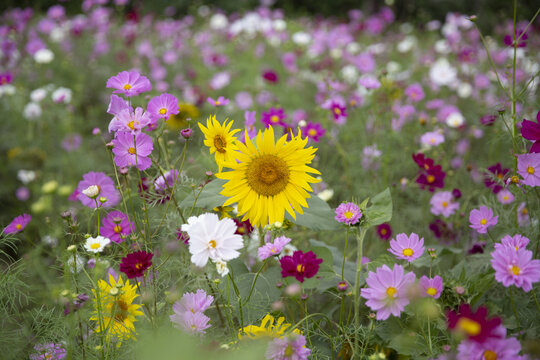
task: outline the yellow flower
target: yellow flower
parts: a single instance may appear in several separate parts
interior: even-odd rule
[[[171,115],[166,122],[167,126],[177,130],[187,127],[188,123],[187,124],[187,119],[191,119],[195,120],[200,117],[200,113],[198,109],[195,105],[186,103],[180,103],[179,106],[179,113],[175,115]]]
[[[220,219],[228,218],[232,218],[233,216],[232,217],[229,213],[233,211],[235,209],[231,206],[219,206],[214,208],[213,207],[213,211],[220,214]]]
[[[142,305],[133,304],[133,300],[139,296],[136,292],[136,287],[130,284],[128,280],[124,283],[120,275],[117,282],[109,273],[109,283],[101,279],[98,284],[99,292],[92,290],[95,296],[94,305],[95,309],[90,320],[95,320],[97,324],[96,332],[105,332],[108,340],[113,336],[119,338],[119,347],[123,339],[135,338],[135,328],[133,323],[136,321],[136,316],[144,315],[139,309]],[[102,319],[100,320],[98,308],[102,314]]]
[[[246,145],[237,142],[238,151],[233,156],[238,160],[227,162],[225,166],[233,170],[216,174],[218,178],[228,180],[224,185],[221,194],[229,198],[223,206],[238,202],[238,215],[244,215],[243,222],[247,219],[255,226],[264,226],[269,223],[283,222],[285,210],[296,220],[296,213],[303,214],[302,207],[308,207],[306,200],[312,190],[309,183],[316,183],[320,181],[307,173],[321,174],[317,170],[308,166],[314,157],[315,149],[311,147],[305,148],[308,138],[302,139],[300,134],[287,142],[287,135],[282,136],[276,143],[273,128],[269,127],[264,133],[259,132],[255,140],[257,147],[249,138],[246,133]]]
[[[212,117],[207,118],[206,127],[199,122],[199,126],[205,137],[204,144],[209,148],[210,154],[215,154],[215,159],[219,169],[220,173],[225,162],[234,162],[235,151],[237,142],[234,136],[239,130],[230,130],[233,123],[233,121],[227,123],[227,119],[222,126],[216,119],[215,115]]]
[[[268,314],[262,319],[260,326],[253,325],[249,325],[239,330],[239,336],[240,340],[244,335],[252,339],[256,339],[266,337],[271,337],[273,338],[282,337],[287,329],[292,325],[284,322],[285,318],[280,316],[277,320],[277,323],[275,323],[275,319],[272,315]],[[300,335],[303,333],[298,329],[294,329],[292,333]]]

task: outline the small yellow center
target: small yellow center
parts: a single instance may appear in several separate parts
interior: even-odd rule
[[[355,106],[357,102],[355,101],[357,100],[352,99],[351,101],[350,99],[350,104],[351,106]]]
[[[407,248],[402,251],[403,255],[409,257],[413,255],[414,253],[414,252],[411,248]]]
[[[311,129],[308,131],[308,135],[312,137],[316,136],[317,135],[317,131],[315,129]]]
[[[130,147],[129,149],[128,147],[128,153],[133,155],[136,154],[136,149],[134,147]]]
[[[351,219],[354,214],[353,213],[349,211],[345,211],[344,214],[343,214],[346,219]]]
[[[427,178],[428,183],[433,183],[435,181],[435,177],[432,175],[428,175]]]
[[[335,109],[334,107],[334,113],[337,115],[341,115],[342,112],[340,111],[342,110],[336,107]]]
[[[135,266],[135,267],[137,270],[141,270],[143,268],[143,264],[141,263],[137,263]]]
[[[125,84],[123,88],[125,89],[123,90],[129,90],[133,87],[129,84]]]
[[[502,173],[498,173],[497,176],[500,180],[501,179],[503,178],[503,174]]]
[[[435,288],[431,287],[429,287],[426,291],[427,294],[431,296],[435,296],[437,294],[437,290]]]
[[[227,152],[226,151],[227,142],[225,137],[222,135],[219,134],[214,137],[214,146],[218,152],[223,153]]]
[[[211,248],[216,248],[217,244],[215,240],[210,240],[209,245]]]
[[[487,224],[487,220],[485,219],[481,219],[480,224],[482,225],[486,225]]]
[[[390,298],[394,298],[394,296],[397,292],[397,290],[393,287],[388,287],[386,291],[387,294]]]
[[[519,183],[519,179],[518,176],[515,175],[511,177],[511,182],[516,184]]]
[[[298,264],[296,268],[297,272],[299,273],[303,273],[305,270],[305,266],[301,264]]]
[[[114,228],[114,232],[116,233],[120,233],[122,231],[122,227],[120,225],[116,225]]]
[[[215,103],[216,107],[217,106],[221,104],[220,101],[216,100]]]
[[[457,322],[456,327],[466,332],[469,336],[474,336],[478,335],[481,331],[481,326],[479,323],[468,318],[463,317]]]
[[[286,350],[285,348],[284,356],[287,357],[291,357],[293,354],[293,349],[291,345],[287,345]]]
[[[448,205],[448,202],[444,201],[443,203],[442,201],[442,205],[445,209]]]
[[[99,249],[101,246],[101,244],[99,243],[94,243],[90,245],[91,249]]]
[[[384,227],[383,230],[382,228],[380,232],[381,234],[382,235],[386,235],[387,233],[387,231]]]
[[[16,229],[21,230],[22,229],[22,225],[21,224],[17,224],[16,227]]]
[[[533,174],[535,173],[535,169],[533,167],[529,166],[527,169],[527,173],[529,174]]]
[[[520,274],[520,268],[514,265],[512,265],[511,270],[512,274],[517,276],[518,275]]]
[[[497,360],[497,355],[494,351],[488,350],[486,350],[483,355],[485,360]]]
[[[165,108],[161,108],[159,111],[160,114],[163,115],[167,113],[167,109]]]
[[[276,123],[279,122],[280,119],[279,118],[277,115],[273,115],[272,117],[271,115],[271,121],[272,123]]]
[[[133,120],[128,123],[128,127],[133,130],[136,128],[134,126],[135,122]]]
[[[528,209],[527,208],[523,208],[521,212],[523,216],[524,215],[527,215],[528,213]]]

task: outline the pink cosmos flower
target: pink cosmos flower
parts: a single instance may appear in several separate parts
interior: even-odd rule
[[[529,292],[532,288],[532,284],[540,281],[540,260],[532,260],[532,251],[527,250],[522,248],[517,250],[513,247],[509,246],[499,246],[496,250],[491,253],[492,258],[491,260],[492,266],[495,271],[495,279],[506,287],[513,285],[524,290],[525,292]]]
[[[525,202],[523,202],[518,206],[517,210],[516,208],[517,214],[518,224],[520,227],[527,226],[530,224],[530,218],[529,216],[527,207]]]
[[[261,261],[266,259],[272,256],[276,256],[281,254],[281,252],[286,245],[291,242],[291,239],[284,236],[282,236],[275,239],[273,243],[267,243],[263,246],[258,248],[258,256]]]
[[[12,234],[20,232],[26,227],[31,220],[31,216],[28,214],[25,214],[18,216],[12,220],[12,222],[3,229],[4,234]]]
[[[437,146],[441,144],[445,141],[444,135],[443,135],[438,131],[434,131],[432,132],[428,132],[422,135],[420,139],[421,144],[424,145],[432,147]]]
[[[151,116],[157,119],[162,118],[167,121],[171,115],[175,115],[179,113],[179,108],[178,99],[174,96],[168,93],[164,93],[151,99],[148,104],[147,110]]]
[[[401,233],[396,236],[396,240],[390,240],[390,249],[387,250],[393,254],[399,259],[403,259],[411,262],[419,258],[424,252],[424,239],[419,237],[417,234],[413,233],[408,237],[405,233]]]
[[[287,117],[282,108],[277,109],[272,107],[266,112],[262,112],[262,116],[261,121],[267,129],[270,126],[280,126],[285,128],[289,125],[284,121]]]
[[[498,194],[497,192],[497,197],[498,201],[502,204],[509,204],[513,202],[515,198],[511,191],[507,189],[502,189]]]
[[[156,192],[161,193],[165,193],[171,191],[178,178],[179,174],[178,170],[174,169],[172,169],[164,174],[164,176],[160,176],[154,181],[154,185]]]
[[[111,121],[108,128],[109,133],[113,131],[131,132],[132,134],[136,134],[140,133],[142,129],[151,124],[153,121],[148,112],[144,111],[141,107],[137,107],[133,113],[130,109],[124,109],[119,112]]]
[[[294,276],[298,281],[303,282],[305,278],[311,278],[316,275],[323,260],[324,259],[317,258],[315,254],[311,251],[304,253],[301,251],[295,251],[292,256],[285,256],[280,259],[282,277]]]
[[[306,338],[302,335],[295,334],[289,337],[275,338],[268,346],[265,356],[267,360],[307,360],[312,350],[306,347]]]
[[[106,87],[116,89],[113,93],[123,93],[127,97],[135,96],[141,93],[149,91],[153,88],[150,82],[147,77],[143,76],[136,71],[123,71],[114,76],[109,78],[107,82]]]
[[[170,319],[173,323],[175,327],[188,333],[193,334],[204,334],[206,329],[210,328],[209,322],[210,318],[205,315],[201,312],[196,312],[194,313],[189,311],[181,313],[176,312],[172,315],[170,315]]]
[[[358,84],[368,90],[376,89],[380,87],[381,85],[377,78],[371,75],[365,75],[367,76],[363,76],[358,80]]]
[[[318,123],[314,123],[310,121],[309,120],[305,126],[301,128],[301,133],[303,137],[307,137],[311,140],[316,141],[314,142],[319,142],[321,137],[323,137],[326,132],[326,130]]]
[[[115,116],[119,114],[122,110],[127,109],[128,109],[132,112],[132,107],[129,106],[129,103],[122,98],[118,96],[113,94],[112,96],[111,94],[110,102],[108,107],[107,112],[108,113]]]
[[[116,243],[122,243],[126,237],[133,232],[134,228],[133,224],[130,221],[129,216],[119,211],[111,211],[107,216],[103,218],[103,224],[100,230],[100,235],[107,238]]]
[[[540,153],[530,153],[526,154],[518,155],[518,163],[517,165],[518,169],[517,173],[523,177],[523,184],[535,187],[540,185]]]
[[[102,207],[112,207],[116,205],[120,202],[120,194],[116,188],[113,180],[102,172],[90,172],[83,175],[83,180],[80,181],[77,187],[78,192],[77,197],[82,204],[91,208],[96,208],[96,201],[97,199],[97,206]],[[98,192],[96,199],[90,198],[82,192],[91,186],[97,186]],[[106,202],[101,202],[100,198],[105,198]]]
[[[351,202],[346,202],[348,203],[343,203],[338,206],[335,211],[336,214],[335,218],[338,222],[343,223],[347,225],[353,225],[359,222],[360,218],[362,217],[362,213],[359,207],[355,204]]]
[[[212,106],[217,107],[221,106],[225,106],[229,104],[229,99],[226,98],[222,96],[220,96],[215,100],[209,96],[207,99],[207,100]]]
[[[509,247],[513,248],[517,251],[521,249],[526,249],[526,247],[529,243],[530,242],[529,238],[526,237],[519,234],[517,234],[512,237],[509,235],[505,235],[501,240],[501,244],[497,243],[493,245],[497,251],[500,248],[505,247]]]
[[[206,311],[210,306],[215,298],[211,295],[207,295],[205,291],[199,288],[195,293],[188,292],[183,294],[182,298],[173,304],[173,310],[177,313],[191,312],[193,313]]]
[[[114,159],[115,163],[118,167],[123,167],[138,166],[138,170],[140,171],[148,169],[152,164],[152,160],[148,157],[153,150],[153,143],[151,137],[143,133],[139,133],[136,135],[126,132],[117,132],[114,140],[112,141],[114,145],[113,152],[115,155]]]
[[[426,276],[422,276],[419,281],[419,285],[421,290],[421,296],[425,297],[429,296],[435,299],[439,298],[443,289],[443,278],[437,275],[433,278],[429,278]]]
[[[527,357],[518,356],[522,346],[519,341],[514,337],[506,338],[506,330],[502,325],[495,329],[497,336],[488,338],[484,342],[480,343],[475,341],[463,340],[458,347],[457,359],[478,360],[526,360]]]
[[[486,234],[488,228],[497,224],[498,222],[498,216],[494,216],[492,209],[485,206],[481,206],[480,209],[473,209],[470,213],[469,219],[471,228],[475,229],[478,233],[482,234]]]
[[[417,83],[411,85],[406,88],[405,93],[410,100],[414,102],[418,102],[424,99],[425,95],[421,85]]]
[[[345,124],[348,115],[346,106],[344,102],[339,99],[334,100],[329,100],[324,103],[321,107],[327,109],[331,111],[335,124],[341,125]]]
[[[377,311],[376,320],[385,320],[389,318],[391,314],[397,317],[399,317],[405,306],[409,304],[409,300],[407,296],[410,287],[414,284],[416,277],[413,272],[405,273],[402,266],[395,264],[392,270],[387,265],[377,268],[375,272],[370,271],[366,280],[368,287],[361,290],[361,296],[367,300],[366,305],[374,311]]]
[[[452,193],[448,191],[444,191],[442,192],[438,192],[434,194],[430,201],[432,214],[437,215],[443,215],[446,219],[456,212],[455,211],[459,209],[459,203],[454,202],[454,197]]]

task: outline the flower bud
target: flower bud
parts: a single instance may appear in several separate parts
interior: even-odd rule
[[[100,191],[100,190],[99,186],[95,185],[92,185],[86,188],[87,189],[82,190],[82,193],[90,198],[95,199],[99,195]]]
[[[181,136],[186,139],[188,139],[192,136],[193,132],[194,131],[190,128],[185,128],[180,131]]]

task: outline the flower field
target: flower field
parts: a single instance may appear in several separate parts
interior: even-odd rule
[[[25,9],[10,9],[0,15],[0,105],[2,109],[0,215],[0,359],[181,359],[194,358],[296,360],[317,359],[406,359],[511,360],[540,358],[540,96],[540,13],[523,13],[515,0],[497,26],[484,33],[478,26],[480,16],[447,13],[445,20],[414,24],[397,20],[391,6],[369,13],[354,9],[335,18],[292,16],[265,5],[246,12],[228,14],[202,5],[189,14],[178,14],[172,5],[159,14],[139,11],[125,0],[84,0],[78,13],[67,12],[62,2],[42,12]]]

